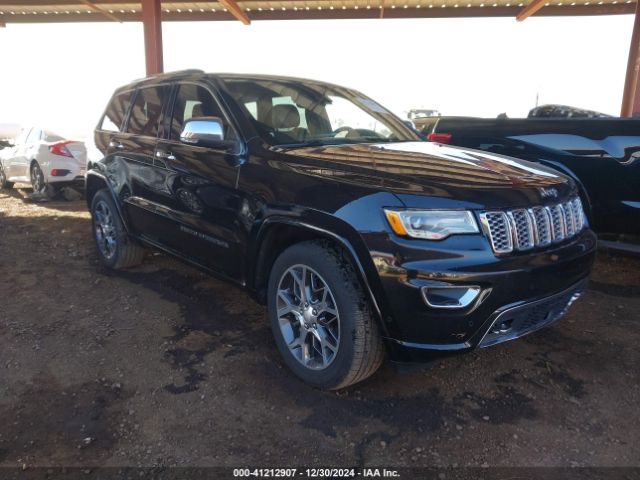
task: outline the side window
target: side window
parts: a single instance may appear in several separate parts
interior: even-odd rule
[[[188,120],[192,118],[203,117],[218,117],[224,121],[225,118],[219,106],[208,90],[200,86],[191,84],[183,84],[178,86],[178,90],[173,110],[173,115],[171,125],[171,139],[179,140],[184,124]],[[231,130],[227,128],[227,135],[231,134]]]
[[[149,87],[140,89],[137,94],[131,112],[126,132],[151,137],[157,137],[163,104],[167,96],[168,88],[163,86],[158,87]]]
[[[39,128],[33,128],[27,137],[25,143],[28,145],[32,145],[36,143],[40,140],[40,136],[41,132]]]
[[[244,103],[245,108],[248,110],[252,117],[256,120],[258,119],[258,112],[257,101],[252,101]]]
[[[113,97],[102,120],[100,127],[101,130],[118,132],[123,124],[126,113],[127,112],[133,95],[133,91],[122,93]]]

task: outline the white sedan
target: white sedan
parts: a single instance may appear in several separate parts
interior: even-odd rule
[[[83,142],[67,139],[48,130],[37,127],[23,129],[12,147],[3,149],[0,153],[0,189],[12,188],[14,183],[31,183],[35,193],[53,195],[60,187],[73,184],[83,186],[86,169],[87,152]]]

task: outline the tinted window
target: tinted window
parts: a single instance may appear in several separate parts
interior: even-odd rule
[[[178,139],[186,121],[192,118],[203,117],[217,117],[224,120],[224,116],[220,108],[209,91],[202,87],[190,84],[184,84],[179,86],[174,107],[171,128],[171,139]],[[226,134],[230,133],[228,128]]]
[[[163,103],[169,88],[163,87],[147,87],[139,90],[136,96],[134,105],[133,105],[126,131],[135,134],[152,137],[156,137],[158,133],[159,123],[161,116]]]
[[[119,131],[124,121],[133,93],[133,91],[122,93],[113,97],[103,118],[100,128],[107,131]]]
[[[272,145],[325,144],[370,143],[409,141],[416,141],[420,138],[397,117],[372,100],[357,92],[340,87],[313,82],[305,82],[284,79],[223,77],[229,92],[236,102],[245,108],[248,118],[252,120],[262,138]]]
[[[65,139],[61,136],[51,131],[45,130],[44,133],[44,140],[48,142],[55,142],[64,140]]]

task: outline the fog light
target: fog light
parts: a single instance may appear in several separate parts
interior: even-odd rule
[[[514,320],[512,319],[508,319],[506,320],[500,321],[500,323],[493,326],[491,333],[496,334],[503,334],[508,333],[512,326]]]
[[[478,296],[481,290],[480,286],[428,286],[421,289],[423,298],[427,305],[433,308],[448,309],[460,309],[468,307]]]

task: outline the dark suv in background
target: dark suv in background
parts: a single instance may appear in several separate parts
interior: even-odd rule
[[[463,352],[513,339],[556,321],[583,291],[594,257],[595,243],[573,181],[545,167],[494,154],[424,142],[396,116],[357,91],[315,81],[269,76],[220,74],[186,71],[139,80],[116,90],[96,131],[95,140],[105,159],[93,164],[87,176],[87,202],[91,209],[93,231],[101,260],[113,269],[133,266],[143,259],[143,246],[158,248],[246,289],[260,302],[267,305],[275,341],[290,369],[312,386],[336,389],[361,381],[376,371],[387,353],[396,361],[422,360],[441,355]]]

